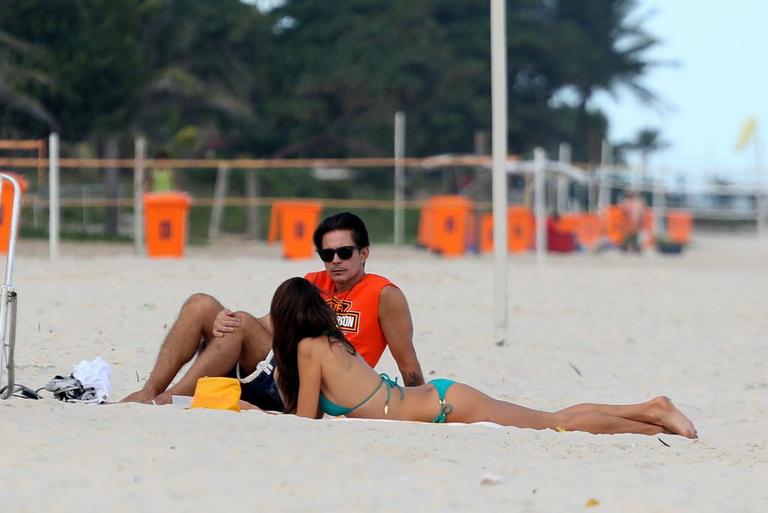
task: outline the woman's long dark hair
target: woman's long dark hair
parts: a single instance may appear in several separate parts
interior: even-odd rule
[[[278,287],[271,302],[270,314],[273,331],[273,350],[278,371],[277,380],[285,405],[284,413],[292,413],[296,411],[300,384],[297,355],[298,343],[305,338],[326,335],[331,342],[341,342],[352,355],[357,352],[337,327],[337,317],[322,298],[317,288],[304,278],[295,277],[287,280]]]

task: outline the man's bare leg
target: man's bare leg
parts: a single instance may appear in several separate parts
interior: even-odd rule
[[[235,330],[220,337],[211,337],[186,374],[174,385],[152,399],[157,404],[170,404],[173,395],[193,395],[198,378],[206,376],[225,376],[239,363],[241,371],[241,375],[246,376],[255,370],[258,363],[265,359],[271,349],[272,335],[267,322],[262,319],[258,319],[245,312],[236,312],[235,316],[240,320],[240,326]]]
[[[184,303],[176,320],[167,335],[160,349],[153,369],[143,388],[125,397],[121,402],[150,402],[159,394],[164,392],[183,365],[192,359],[200,347],[201,340],[208,340],[212,337],[211,330],[215,316],[224,308],[215,298],[206,294],[198,293],[189,297]]]

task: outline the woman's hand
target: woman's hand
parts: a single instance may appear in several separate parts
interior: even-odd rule
[[[240,325],[240,319],[236,317],[234,313],[228,309],[225,308],[217,314],[213,322],[212,333],[214,337],[222,337],[227,333],[234,332]]]

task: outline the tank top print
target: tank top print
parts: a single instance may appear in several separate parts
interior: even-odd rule
[[[387,344],[378,319],[378,309],[381,290],[386,286],[395,286],[392,282],[381,276],[373,274],[365,274],[362,280],[348,291],[341,293],[335,293],[335,285],[326,271],[307,273],[304,277],[316,286],[327,303],[337,314],[339,328],[369,365],[373,367],[377,364]]]

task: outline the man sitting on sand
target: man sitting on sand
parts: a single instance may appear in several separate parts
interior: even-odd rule
[[[154,368],[142,389],[127,396],[123,401],[165,404],[171,402],[172,395],[193,395],[198,378],[205,376],[234,376],[241,381],[242,399],[264,409],[282,411],[283,405],[273,378],[272,331],[269,314],[257,319],[246,312],[232,312],[226,309],[211,295],[197,293],[188,298],[161,346]],[[387,345],[396,362],[406,385],[415,386],[425,383],[412,341],[413,326],[406,298],[400,289],[384,277],[364,272],[370,244],[366,227],[359,217],[350,213],[341,213],[325,218],[313,233],[313,241],[326,270],[307,274],[305,278],[317,286],[328,304],[337,314],[339,328],[371,367],[375,366]],[[201,350],[185,375],[174,386],[168,387],[181,368],[194,357]]]

